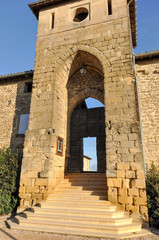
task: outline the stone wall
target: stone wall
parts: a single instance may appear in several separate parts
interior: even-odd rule
[[[17,79],[10,79],[8,78],[4,80],[0,80],[0,100],[1,98],[0,105],[0,148],[4,146],[9,147],[11,147],[14,151],[17,147],[20,151],[20,155],[22,156],[23,147],[24,143],[24,134],[20,134],[18,133],[20,117],[21,114],[29,114],[30,110],[31,93],[25,93],[25,83],[30,82],[32,82],[32,77],[26,76],[28,77],[21,77]]]
[[[139,91],[140,100],[141,106],[141,111],[143,130],[144,142],[145,160],[148,167],[150,167],[152,162],[154,162],[156,166],[159,166],[159,131],[159,60],[154,58],[150,59],[149,58],[145,60],[137,60],[136,63],[136,71],[138,79]]]
[[[34,86],[32,98],[29,128],[26,135],[24,154],[21,178],[21,186],[20,195],[23,191],[22,203],[37,201],[47,196],[54,188],[64,175],[65,164],[65,160],[68,156],[67,148],[69,136],[70,113],[79,102],[89,96],[97,97],[99,91],[97,84],[89,91],[90,88],[84,88],[73,97],[71,103],[69,101],[70,94],[67,87],[68,80],[73,73],[72,68],[75,59],[80,51],[87,57],[81,57],[81,62],[87,58],[90,53],[97,61],[93,61],[93,67],[103,74],[104,80],[104,95],[106,135],[106,170],[107,179],[117,177],[117,167],[119,162],[139,162],[142,171],[144,169],[138,112],[136,105],[135,87],[135,78],[133,70],[132,51],[127,1],[123,0],[113,2],[112,8],[113,14],[108,16],[106,0],[95,0],[90,2],[91,17],[79,23],[72,22],[69,14],[72,9],[87,3],[83,1],[65,4],[61,3],[39,12],[39,22],[36,51],[34,79],[33,78]],[[56,143],[57,135],[64,139],[63,155],[60,156],[56,154]],[[50,29],[50,19],[51,13],[55,13],[55,29]],[[36,185],[36,181],[40,181],[44,179],[47,185],[41,190],[40,185]],[[34,197],[35,190],[40,196]]]

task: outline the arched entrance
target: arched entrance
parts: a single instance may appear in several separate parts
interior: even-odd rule
[[[105,108],[101,107],[92,109],[88,109],[86,104],[85,99],[89,97],[92,97],[98,100],[104,104],[104,78],[102,66],[100,62],[96,57],[91,54],[87,52],[82,51],[78,51],[75,57],[70,70],[69,79],[67,84],[68,96],[68,125],[67,132],[68,130],[67,143],[67,154],[66,171],[71,172],[84,172],[84,163],[83,159],[84,154],[83,149],[83,138],[92,137],[96,137],[97,161],[97,172],[106,172],[106,153],[105,148],[106,144],[105,125]]]

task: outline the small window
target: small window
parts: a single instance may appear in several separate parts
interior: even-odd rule
[[[20,116],[19,127],[18,134],[25,134],[26,130],[28,129],[29,119],[29,114],[21,114]]]
[[[51,29],[54,29],[55,16],[55,14],[54,12],[51,16]]]
[[[75,16],[73,20],[75,22],[81,22],[85,20],[88,16],[88,9],[83,7],[82,8],[78,8],[76,11]]]
[[[31,93],[32,91],[32,82],[26,82],[25,85],[24,89],[24,93]]]
[[[108,2],[108,15],[112,15],[112,0],[107,0]]]

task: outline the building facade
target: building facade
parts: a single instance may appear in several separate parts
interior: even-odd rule
[[[94,136],[98,137],[97,166],[97,172],[105,172],[107,179],[107,192],[108,200],[129,212],[141,214],[147,218],[147,207],[145,183],[145,167],[153,161],[157,164],[159,140],[158,130],[159,126],[158,96],[159,88],[158,77],[159,71],[158,52],[137,55],[135,65],[132,48],[136,46],[136,1],[123,0],[115,1],[96,0],[68,1],[45,0],[36,2],[29,5],[39,22],[38,27],[35,66],[34,71],[4,76],[0,76],[0,95],[2,100],[0,114],[1,118],[0,141],[0,146],[10,146],[14,149],[18,147],[23,156],[21,172],[19,195],[21,199],[21,206],[30,206],[46,198],[51,193],[67,172],[83,172],[82,163],[83,155],[81,151],[81,141],[82,137]],[[84,104],[84,100],[89,97],[93,97],[103,103],[105,108],[88,111]]]

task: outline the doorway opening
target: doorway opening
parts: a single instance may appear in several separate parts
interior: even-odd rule
[[[88,97],[79,104],[75,108],[72,113],[70,124],[70,153],[68,161],[67,170],[69,172],[106,172],[106,164],[105,135],[105,109],[104,104],[94,98]]]
[[[88,138],[83,138],[83,172],[97,172],[97,137],[86,137]]]

